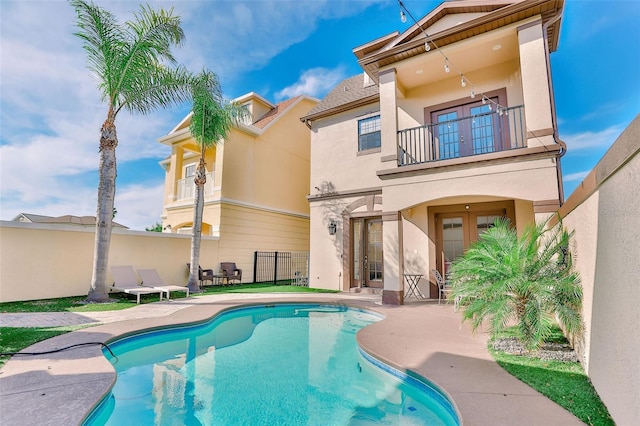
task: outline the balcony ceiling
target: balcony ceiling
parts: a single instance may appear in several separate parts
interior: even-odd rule
[[[430,84],[437,81],[450,78],[458,78],[458,71],[468,75],[474,71],[511,60],[519,57],[518,39],[515,26],[480,35],[472,40],[445,46],[441,51],[434,49],[430,51],[390,65],[396,69],[398,81],[401,87],[407,90]],[[444,71],[445,55],[449,60],[450,74]]]

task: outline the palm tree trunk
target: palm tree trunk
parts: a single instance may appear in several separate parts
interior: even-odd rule
[[[194,217],[192,229],[191,256],[191,267],[188,286],[190,292],[199,292],[200,290],[197,282],[198,278],[198,270],[201,241],[201,235],[203,215],[204,195],[204,185],[206,182],[206,169],[204,159],[204,149],[195,174],[194,180],[196,187],[194,205]]]
[[[117,174],[115,149],[118,143],[116,129],[114,122],[115,116],[111,108],[107,119],[101,129],[100,148],[99,179],[95,240],[92,278],[90,290],[88,294],[88,300],[95,302],[104,302],[109,300],[106,283],[108,259],[112,226],[115,196],[115,183]]]

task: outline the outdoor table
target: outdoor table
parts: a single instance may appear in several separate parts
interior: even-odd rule
[[[225,278],[223,274],[219,273],[220,274],[214,274],[211,276],[213,285],[216,286],[223,285],[224,283],[224,278]]]
[[[425,297],[421,292],[419,288],[418,289],[418,284],[423,275],[421,274],[404,274],[404,276],[408,289],[404,297],[405,299],[412,296],[418,299],[424,299]]]

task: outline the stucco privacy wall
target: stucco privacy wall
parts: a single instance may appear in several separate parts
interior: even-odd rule
[[[248,206],[232,200],[225,200],[221,209],[220,262],[235,262],[237,267],[243,270],[242,282],[248,283],[253,281],[254,251],[274,251],[309,252],[309,218],[305,215],[289,212],[277,211],[258,206]]]
[[[89,229],[62,228],[49,225],[34,224],[0,221],[0,302],[27,300],[86,295],[89,289],[92,273],[93,251],[95,232]],[[109,265],[132,265],[135,269],[155,268],[166,284],[185,284],[188,278],[186,264],[189,260],[191,237],[186,235],[120,230],[113,230],[109,259]],[[200,255],[201,263],[204,267],[218,268],[219,262],[217,238],[203,236]],[[112,276],[108,273],[108,283],[112,284]]]
[[[638,263],[640,256],[640,199],[637,194],[640,182],[640,117],[639,115],[623,133],[560,210],[564,225],[575,233],[572,249],[575,259],[575,265],[581,276],[584,293],[584,314],[586,326],[586,336],[582,350],[584,366],[598,393],[608,408],[615,422],[620,425],[640,425],[640,313],[640,269]]]

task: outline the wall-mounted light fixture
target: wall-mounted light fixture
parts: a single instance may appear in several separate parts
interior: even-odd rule
[[[171,233],[171,230],[172,228],[170,224],[166,226],[163,229],[164,232]]]
[[[335,235],[337,230],[337,225],[334,219],[330,219],[329,226],[328,224],[328,229],[329,235]]]

